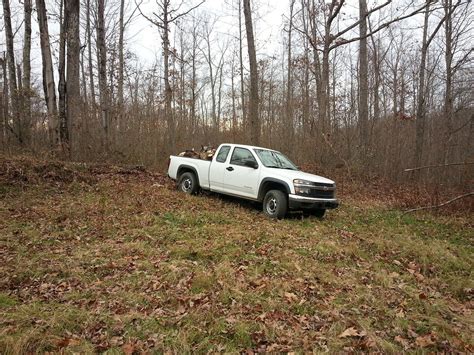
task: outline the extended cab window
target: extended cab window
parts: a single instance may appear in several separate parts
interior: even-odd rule
[[[240,165],[244,166],[246,161],[254,161],[256,164],[256,161],[254,157],[250,151],[248,149],[236,147],[233,152],[230,163],[236,165]]]
[[[228,155],[230,150],[230,146],[223,146],[219,151],[218,156],[217,154],[216,160],[217,162],[221,162],[222,163],[226,161]]]

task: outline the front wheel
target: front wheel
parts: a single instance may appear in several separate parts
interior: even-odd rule
[[[287,195],[281,191],[277,190],[271,190],[266,193],[263,203],[263,211],[267,216],[271,218],[282,219],[286,215],[288,208],[288,202]]]
[[[197,181],[197,180],[194,174],[190,172],[186,172],[181,175],[181,176],[178,183],[178,189],[185,193],[190,194],[196,194],[198,191],[199,187]]]

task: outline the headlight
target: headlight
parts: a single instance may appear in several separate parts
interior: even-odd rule
[[[295,186],[317,186],[316,183],[310,181],[299,179],[294,179],[293,182]]]
[[[295,189],[295,193],[299,195],[310,195],[311,193],[311,188],[309,187],[297,186],[296,184]]]

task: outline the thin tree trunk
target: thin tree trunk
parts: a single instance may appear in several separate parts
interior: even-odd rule
[[[244,128],[244,132],[248,128],[247,113],[245,103],[245,89],[244,76],[243,57],[243,53],[242,18],[242,0],[238,0],[239,5],[238,8],[239,14],[238,18],[239,22],[239,44],[240,78],[241,103],[242,111],[242,125]]]
[[[40,34],[40,39],[42,58],[43,89],[48,113],[48,123],[50,139],[52,146],[56,146],[58,143],[59,132],[58,131],[58,115],[56,103],[56,97],[54,75],[51,51],[47,15],[45,4],[45,0],[36,0],[37,11]]]
[[[24,33],[23,56],[23,79],[22,77],[23,85],[22,95],[23,117],[23,134],[25,143],[29,145],[31,138],[31,90],[30,86],[31,80],[31,63],[30,59],[31,47],[31,24],[32,4],[31,0],[24,0]]]
[[[67,23],[67,64],[66,68],[67,72],[66,88],[67,98],[67,127],[69,132],[70,154],[72,158],[76,157],[79,150],[78,132],[80,125],[81,111],[80,104],[81,104],[80,93],[80,26],[79,22],[80,18],[80,0],[65,0],[65,9],[66,14],[65,19]]]
[[[65,0],[61,0],[60,9],[60,24],[59,47],[59,53],[58,74],[59,78],[58,87],[58,95],[59,103],[58,101],[59,124],[60,142],[67,154],[69,154],[69,132],[66,108],[66,46],[67,26],[68,26]]]
[[[165,96],[165,116],[167,121],[168,129],[168,146],[171,151],[174,151],[176,147],[175,128],[175,123],[174,116],[172,110],[172,91],[170,83],[169,72],[169,57],[170,53],[169,49],[170,45],[169,38],[169,2],[165,0],[165,5],[163,8],[163,22],[162,35],[163,45],[164,67]]]
[[[419,72],[417,102],[416,113],[416,130],[415,153],[414,166],[420,166],[421,164],[423,149],[423,145],[425,126],[425,76],[427,52],[428,52],[427,34],[429,22],[429,12],[430,0],[428,0],[424,19],[422,43]]]
[[[290,5],[290,12],[288,34],[288,43],[287,66],[287,73],[286,108],[286,128],[289,132],[286,147],[287,152],[290,152],[293,146],[294,134],[293,109],[293,94],[292,69],[292,38],[293,16],[293,11],[295,0],[291,0]]]
[[[106,152],[108,152],[110,140],[109,123],[108,93],[107,76],[107,53],[105,39],[105,21],[104,17],[105,5],[105,0],[98,0],[97,4],[98,4],[97,16],[98,20],[97,27],[97,39],[98,61],[99,82],[100,94],[101,121],[103,130],[103,145]]]
[[[368,107],[368,60],[367,37],[367,23],[366,18],[367,8],[367,4],[366,0],[359,0],[359,19],[363,20],[359,23],[359,34],[361,38],[359,45],[359,100],[358,111],[360,142],[360,152],[364,165],[366,162],[366,155],[369,143],[368,138],[368,116],[369,112]]]
[[[250,0],[244,0],[244,12],[247,38],[250,70],[250,101],[249,106],[250,130],[250,142],[254,145],[258,145],[260,141],[260,129],[259,106],[258,79],[258,72],[255,46],[253,29],[252,16],[250,5]]]
[[[119,63],[118,68],[118,72],[117,95],[119,112],[121,113],[124,100],[123,94],[124,78],[124,73],[123,75],[124,67],[124,13],[125,1],[121,0],[120,3],[119,31],[118,52],[118,59]]]
[[[86,31],[88,40],[87,44],[88,56],[88,60],[89,82],[89,89],[91,97],[91,107],[93,112],[95,112],[95,108],[96,104],[95,99],[95,89],[94,78],[92,58],[92,35],[91,28],[90,5],[90,0],[87,0],[86,5],[87,6],[86,13]]]
[[[7,71],[7,60],[4,52],[3,57],[4,58],[0,58],[0,64],[2,71],[3,83],[2,94],[2,142],[4,148],[8,146],[9,140],[8,130],[9,124],[8,126],[9,108],[9,83]]]
[[[453,55],[453,30],[452,28],[453,24],[451,10],[452,6],[452,0],[444,0],[443,2],[446,19],[445,22],[445,55],[446,77],[445,88],[444,111],[446,122],[445,138],[444,157],[444,164],[448,163],[450,156],[452,136],[452,123],[454,110],[452,89],[453,71],[452,67]]]
[[[11,108],[13,119],[13,127],[12,131],[21,145],[23,143],[21,133],[19,116],[18,107],[18,94],[16,73],[15,66],[13,34],[11,20],[11,16],[9,0],[3,0],[3,7],[4,23],[6,40],[7,58],[7,63],[9,78],[9,89],[11,97]]]

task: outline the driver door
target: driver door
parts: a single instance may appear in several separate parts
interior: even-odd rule
[[[233,151],[229,162],[226,166],[224,173],[223,188],[224,192],[235,195],[251,198],[258,198],[258,186],[260,171],[260,166],[258,166],[257,160],[249,149],[241,147],[235,147]],[[256,168],[247,166],[245,162],[250,161],[255,163]]]

